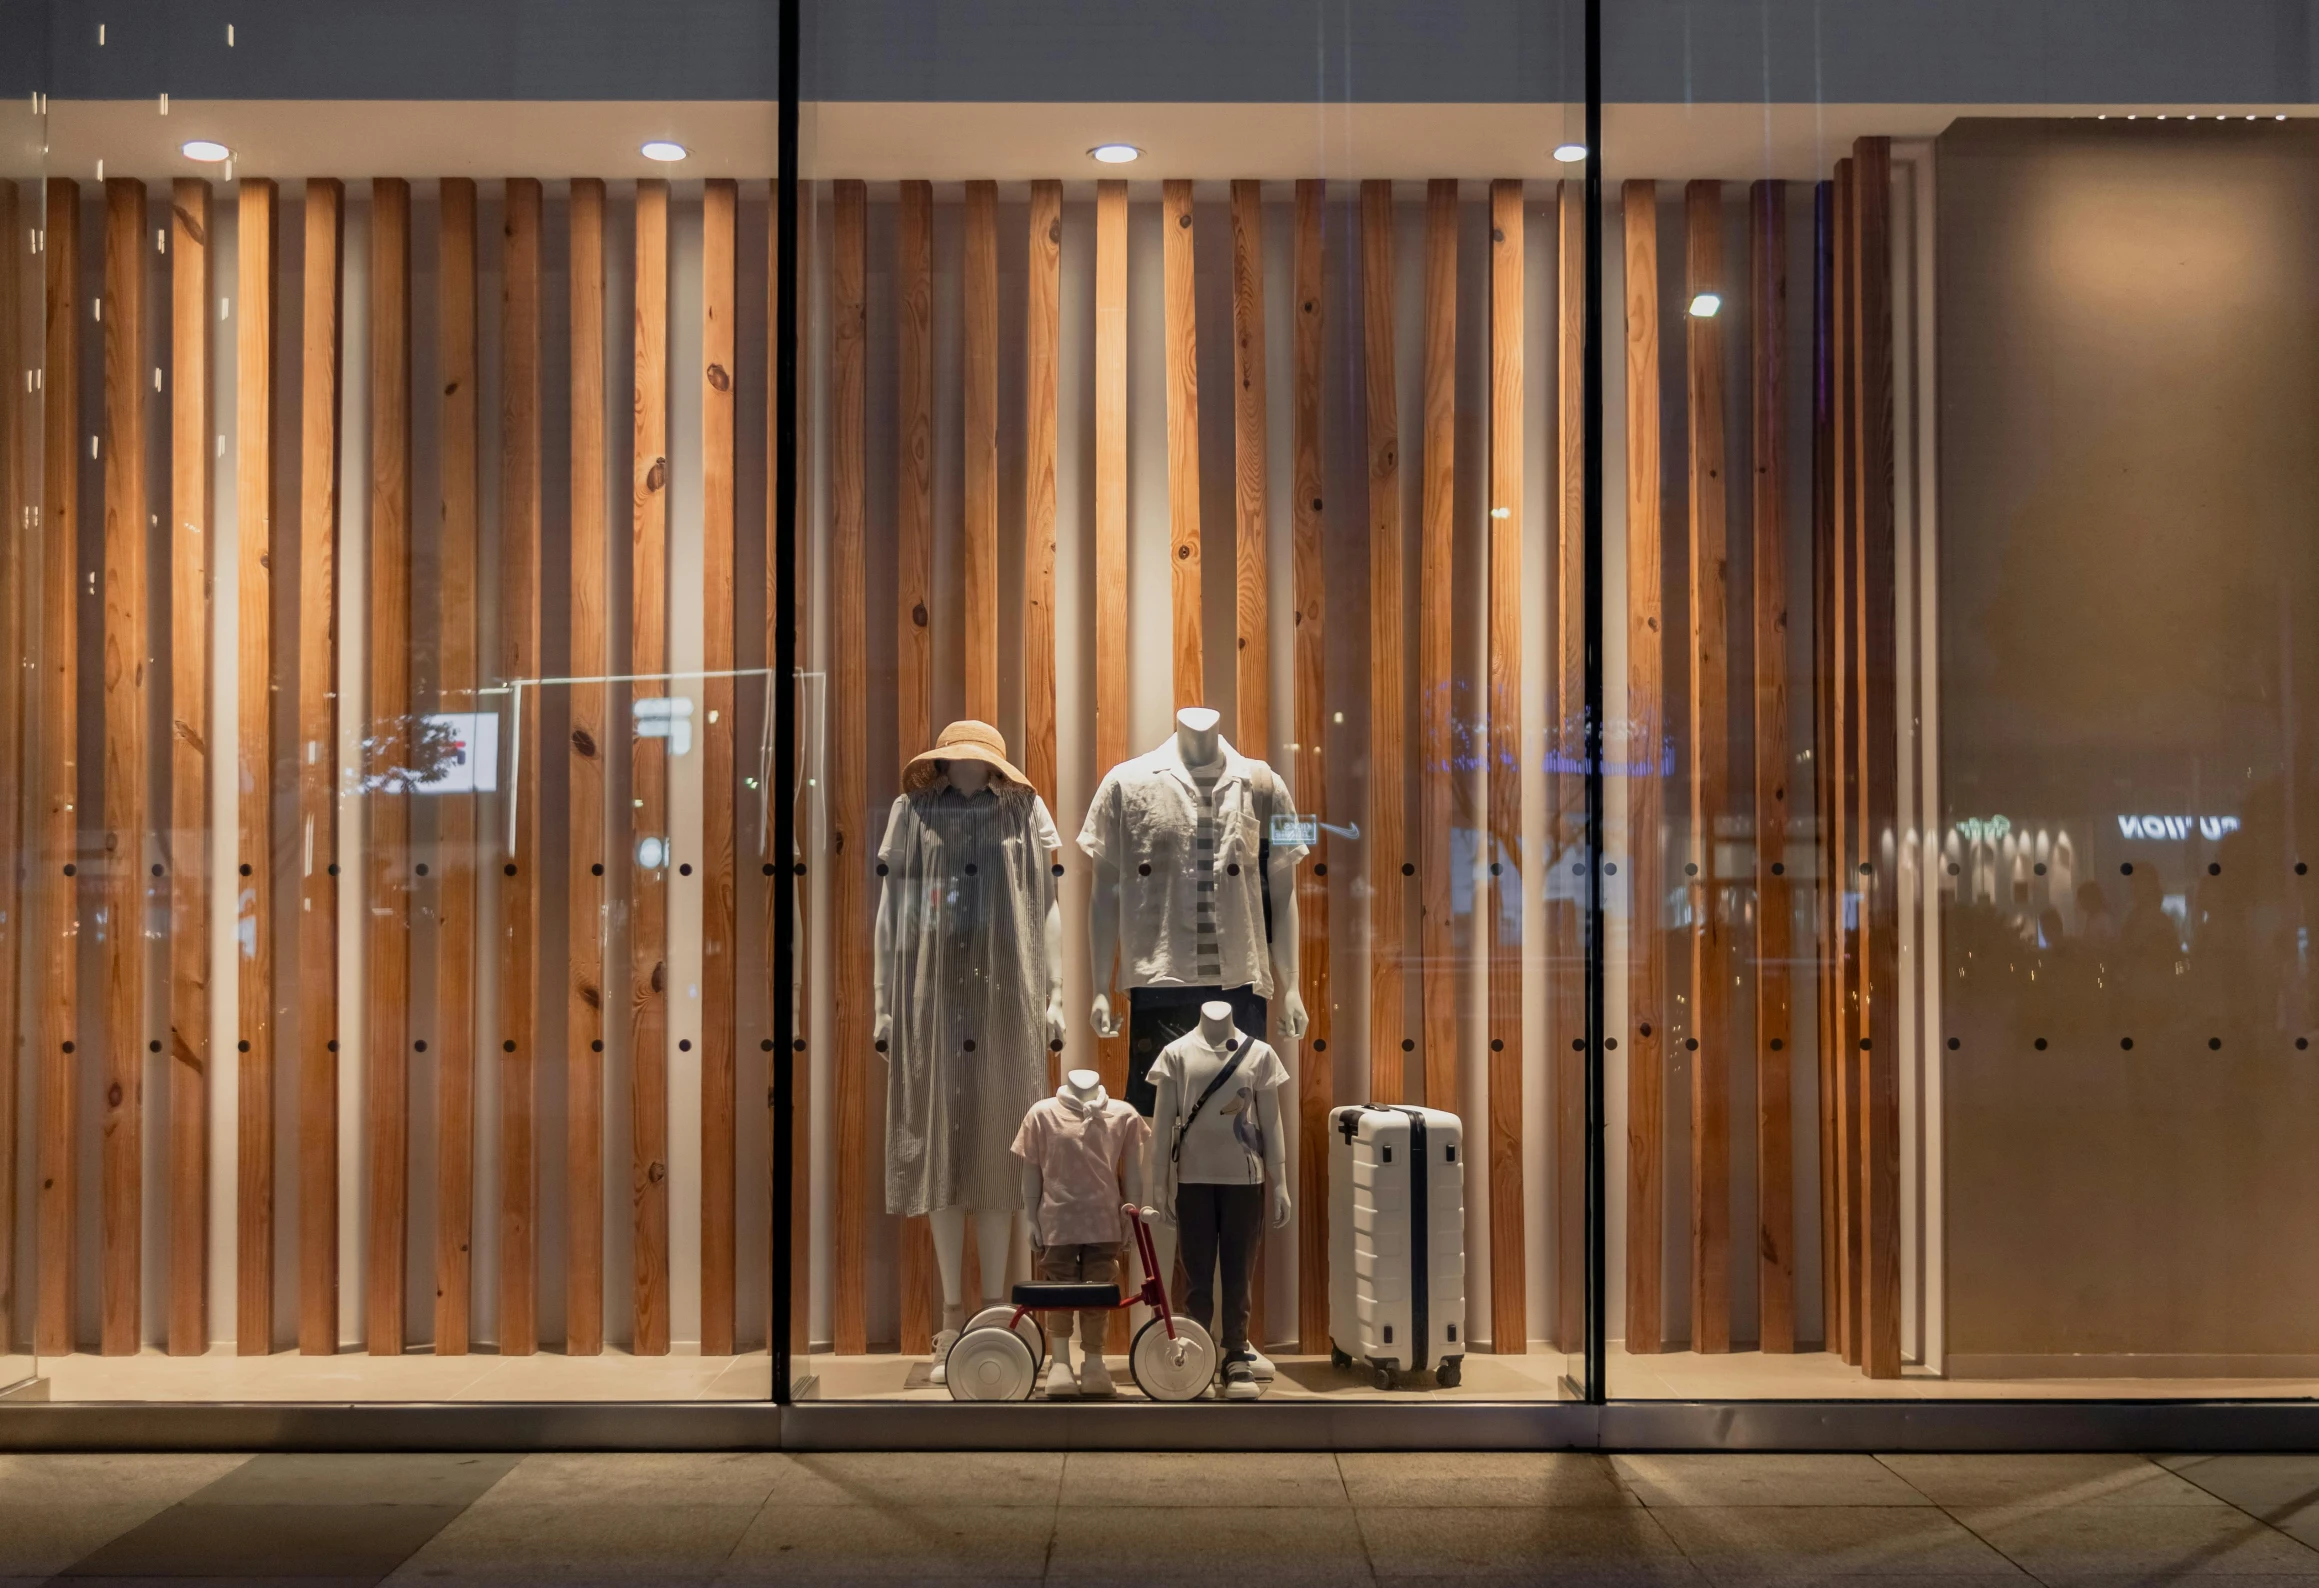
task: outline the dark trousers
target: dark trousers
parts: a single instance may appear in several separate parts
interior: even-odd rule
[[[1180,1238],[1180,1256],[1187,1275],[1184,1313],[1209,1331],[1225,1354],[1248,1351],[1252,1274],[1262,1226],[1266,1187],[1261,1184],[1194,1184],[1178,1186],[1176,1209]],[[1222,1313],[1220,1333],[1216,1313],[1215,1275],[1220,1261],[1222,1273]]]
[[[1156,1103],[1156,1089],[1148,1079],[1148,1071],[1164,1047],[1196,1028],[1202,1003],[1221,1000],[1232,1005],[1235,1023],[1245,1035],[1267,1040],[1267,1002],[1253,992],[1252,986],[1245,984],[1229,989],[1211,986],[1149,986],[1130,989],[1128,1016],[1129,1065],[1125,1099],[1143,1118],[1151,1119]]]

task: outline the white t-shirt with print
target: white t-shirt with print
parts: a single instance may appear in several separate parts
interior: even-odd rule
[[[1154,1122],[1162,1176],[1182,1184],[1258,1184],[1264,1181],[1265,1139],[1258,1105],[1261,1095],[1288,1082],[1286,1065],[1269,1045],[1235,1030],[1230,1040],[1246,1047],[1240,1063],[1185,1131],[1171,1178],[1165,1154],[1175,1150],[1178,1131],[1212,1081],[1233,1057],[1232,1050],[1210,1046],[1197,1029],[1164,1047],[1149,1071],[1154,1085],[1175,1081],[1176,1118]]]

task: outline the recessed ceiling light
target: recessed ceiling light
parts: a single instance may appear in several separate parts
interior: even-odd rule
[[[1584,144],[1576,142],[1566,142],[1556,147],[1552,156],[1557,162],[1568,164],[1582,162],[1587,158],[1588,150]]]
[[[1722,303],[1720,295],[1712,292],[1703,292],[1694,296],[1689,305],[1689,312],[1692,316],[1700,318],[1714,318],[1719,311]]]
[[[1135,145],[1124,143],[1104,143],[1093,147],[1088,152],[1091,158],[1100,163],[1111,164],[1131,163],[1140,157],[1142,151]]]
[[[687,157],[688,151],[682,144],[664,140],[652,140],[641,145],[640,152],[645,158],[659,162],[670,163],[681,161]]]
[[[223,143],[204,139],[196,139],[185,142],[181,147],[181,152],[186,158],[200,162],[221,162],[230,158],[231,151]]]

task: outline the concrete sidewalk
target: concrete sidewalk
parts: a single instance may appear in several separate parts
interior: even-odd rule
[[[1101,1454],[8,1456],[0,1459],[0,1582],[201,1580],[283,1584],[672,1583],[950,1579],[1019,1583],[1799,1582],[2128,1584],[2227,1579],[2242,1586],[2319,1580],[2319,1457],[1347,1454]]]

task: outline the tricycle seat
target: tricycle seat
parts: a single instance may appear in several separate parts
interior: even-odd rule
[[[1019,1282],[1012,1287],[1012,1301],[1019,1308],[1093,1310],[1119,1307],[1122,1293],[1116,1283],[1086,1281]]]

